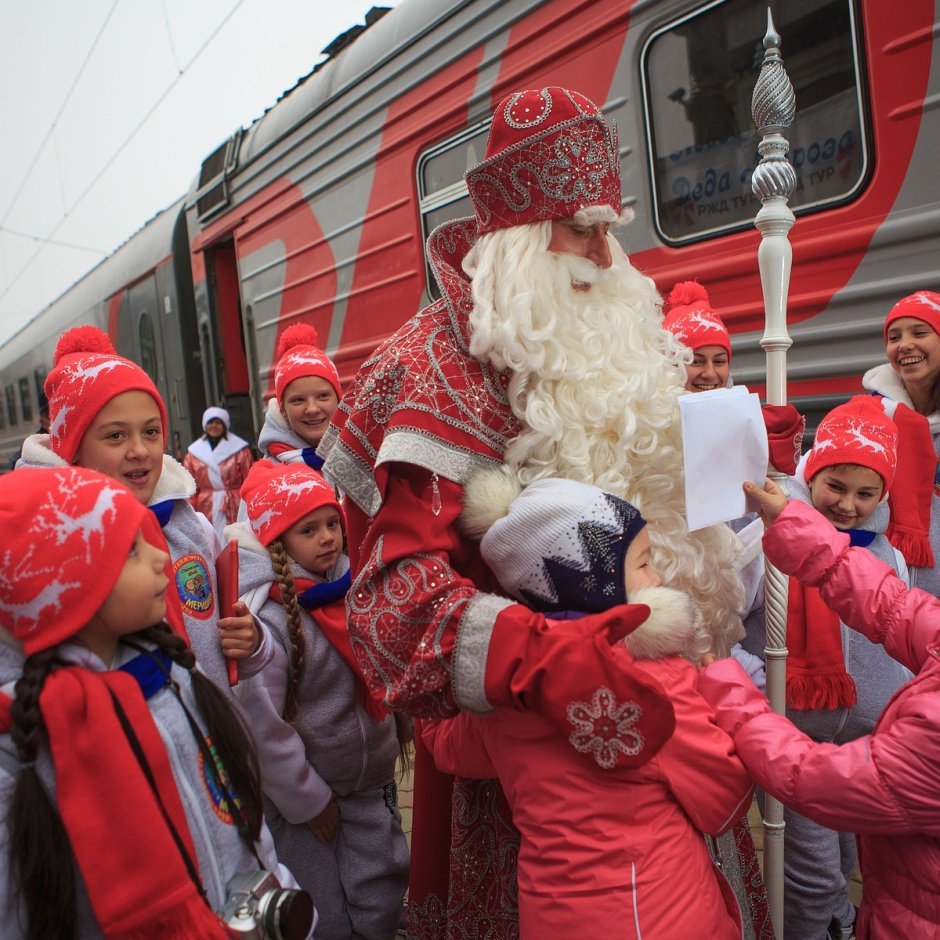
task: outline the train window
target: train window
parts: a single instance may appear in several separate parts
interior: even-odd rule
[[[490,122],[487,118],[425,151],[419,158],[417,171],[419,203],[424,239],[428,237],[434,228],[446,221],[473,214],[473,208],[464,179],[465,173],[483,159]],[[435,299],[440,295],[429,266],[427,272],[428,293]]]
[[[157,383],[159,378],[155,336],[153,324],[150,316],[146,313],[142,313],[139,320],[138,331],[141,360],[140,363],[145,372]]]
[[[664,241],[676,244],[751,225],[760,203],[750,191],[751,171],[760,158],[751,113],[751,97],[763,54],[762,38],[766,30],[767,0],[729,0],[711,5],[655,33],[646,44],[641,62],[657,225]],[[790,0],[774,8],[775,27],[782,38],[782,55],[796,94],[796,120],[786,133],[799,183],[789,203],[797,214],[848,200],[861,189],[870,168],[861,95],[858,34],[851,0]]]
[[[17,424],[16,404],[15,395],[15,389],[13,383],[6,385],[5,393],[8,419],[11,427]]]
[[[18,380],[21,405],[21,409],[24,421],[28,422],[32,420],[32,404],[31,399],[29,378],[23,377]]]
[[[200,221],[210,216],[220,209],[228,205],[229,197],[228,178],[236,167],[242,132],[240,128],[231,138],[218,148],[203,161],[200,172],[196,205],[198,217]]]

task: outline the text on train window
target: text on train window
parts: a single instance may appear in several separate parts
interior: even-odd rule
[[[751,97],[763,55],[762,39],[766,30],[767,0],[730,0],[711,6],[656,33],[645,46],[642,66],[650,158],[658,229],[666,242],[680,243],[751,224],[760,205],[750,188],[751,172],[760,158],[757,149],[758,138],[751,116]],[[797,214],[848,200],[860,190],[868,174],[868,153],[862,104],[857,29],[850,0],[790,0],[774,8],[774,24],[782,39],[781,53],[796,95],[796,120],[785,132],[799,183],[789,203]]]

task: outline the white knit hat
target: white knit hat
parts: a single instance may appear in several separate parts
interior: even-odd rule
[[[624,559],[631,541],[646,524],[638,510],[628,502],[594,486],[576,481],[552,478],[535,481],[523,489],[505,470],[488,470],[475,474],[467,484],[461,526],[470,537],[482,537],[480,546],[483,559],[508,593],[538,610],[597,612],[625,602]]]
[[[220,420],[225,426],[227,432],[231,426],[231,421],[229,413],[226,409],[216,406],[210,406],[204,412],[202,418],[202,425],[204,432],[208,423],[212,420]]]

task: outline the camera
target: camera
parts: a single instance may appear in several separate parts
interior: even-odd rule
[[[250,940],[306,940],[314,921],[314,905],[310,894],[303,890],[281,888],[272,872],[262,870],[236,875],[227,886],[228,896],[221,915],[222,922],[237,936]]]

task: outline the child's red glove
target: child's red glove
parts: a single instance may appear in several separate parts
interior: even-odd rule
[[[801,454],[801,447],[806,420],[791,404],[779,405],[764,404],[761,409],[767,433],[770,464],[780,472],[791,476],[795,473]]]
[[[485,693],[490,704],[537,712],[553,723],[576,750],[590,756],[601,768],[638,767],[649,761],[669,738],[675,727],[674,711],[665,690],[652,678],[640,671],[619,641],[649,617],[649,608],[644,605],[625,605],[574,620],[551,620],[520,605],[511,605],[498,614],[490,641],[485,674]]]

